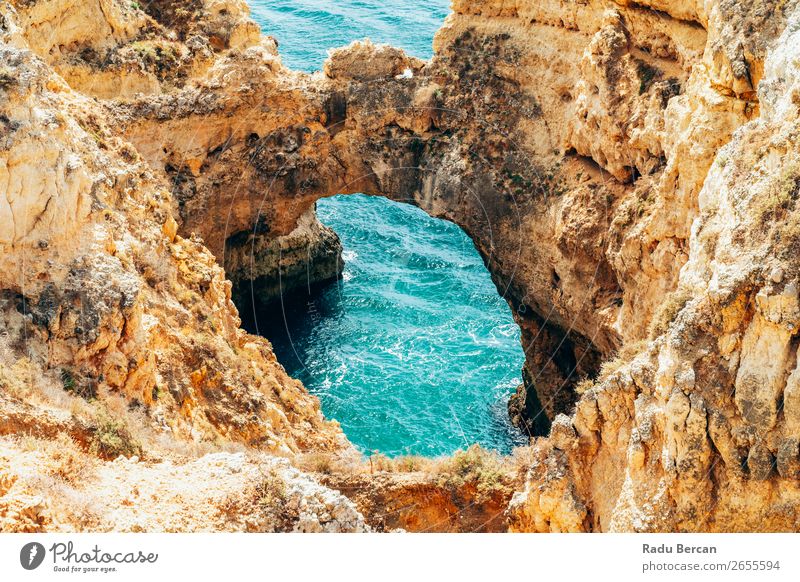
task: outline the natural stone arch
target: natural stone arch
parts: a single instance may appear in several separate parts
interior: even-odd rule
[[[571,241],[561,248],[548,241],[534,252],[539,222],[530,218],[553,211],[569,177],[556,156],[544,156],[529,144],[517,144],[514,137],[521,122],[546,127],[537,99],[523,92],[514,97],[513,108],[485,107],[440,81],[461,54],[442,55],[429,64],[409,57],[397,49],[358,44],[336,52],[326,64],[325,76],[289,73],[279,65],[276,54],[262,45],[228,57],[212,69],[204,83],[153,103],[153,98],[113,107],[125,124],[125,132],[154,168],[163,169],[171,181],[182,233],[200,235],[236,285],[261,278],[262,290],[275,289],[276,249],[298,249],[320,260],[312,269],[321,281],[336,276],[335,269],[324,265],[339,252],[335,238],[312,216],[314,203],[322,197],[359,192],[413,203],[433,216],[455,222],[473,239],[501,294],[508,300],[523,331],[528,388],[537,387],[519,400],[530,416],[542,406],[549,417],[570,408],[575,398],[571,386],[577,378],[594,374],[602,355],[612,353],[620,339],[610,326],[597,322],[595,307],[598,298],[612,308],[621,292],[604,255],[604,220],[608,222],[608,200],[615,196],[616,181],[582,158],[572,158],[570,171],[580,168],[605,195],[581,192],[587,217],[594,212],[586,241]],[[481,90],[494,96],[512,94],[508,80],[496,78]],[[490,38],[496,59],[515,58],[500,36]],[[587,290],[570,284],[567,299],[560,284],[562,276],[569,282],[585,277]],[[541,434],[549,424],[540,422],[528,428]],[[480,60],[482,69],[494,64]],[[555,272],[565,266],[574,272]]]
[[[691,11],[661,0],[622,5],[612,0],[566,3],[519,2],[513,11],[492,0],[454,1],[453,14],[437,38],[437,56],[423,74],[442,91],[445,102],[504,122],[545,169],[563,159],[558,175],[565,187],[548,200],[529,200],[519,233],[536,249],[521,259],[529,270],[514,277],[515,297],[550,329],[564,322],[571,338],[583,337],[597,348],[621,333],[630,350],[583,394],[573,415],[556,416],[550,437],[534,444],[525,489],[514,496],[508,512],[514,528],[528,531],[797,529],[798,489],[796,334],[774,324],[779,320],[797,331],[796,207],[781,205],[765,213],[763,202],[776,192],[796,193],[796,163],[782,154],[797,151],[796,110],[792,103],[797,26],[785,27],[787,15],[796,21],[796,2],[709,2]],[[342,77],[311,78],[281,70],[268,41],[249,51],[222,30],[213,43],[235,50],[203,80],[177,95],[151,96],[151,103],[92,104],[72,93],[26,51],[11,50],[11,105],[28,96],[46,109],[60,103],[69,123],[23,128],[13,139],[43,139],[59,131],[62,148],[81,153],[98,175],[91,208],[108,243],[131,232],[139,247],[161,245],[162,257],[191,259],[179,266],[191,278],[168,290],[142,267],[141,278],[119,259],[126,251],[110,243],[91,257],[127,270],[78,269],[65,280],[68,263],[51,264],[44,250],[76,251],[74,220],[54,238],[31,237],[6,257],[6,282],[19,260],[38,269],[37,287],[13,296],[6,310],[21,325],[31,315],[46,348],[60,347],[62,362],[112,365],[116,379],[105,381],[147,401],[151,377],[137,356],[167,355],[166,370],[188,394],[203,398],[185,428],[219,430],[258,446],[304,446],[329,429],[300,385],[280,375],[255,392],[250,388],[279,370],[266,343],[241,332],[227,298],[228,285],[201,243],[175,235],[161,176],[153,178],[102,120],[117,120],[135,138],[148,129],[172,160],[170,173],[178,184],[208,180],[207,152],[181,149],[192,141],[180,131],[204,133],[204,112],[212,114],[213,151],[223,158],[238,101],[248,100],[238,111],[258,114],[267,129],[298,116],[302,99],[324,102],[334,88],[345,96],[333,101],[331,112],[346,117],[350,84],[363,84],[363,67]],[[90,347],[103,353],[86,353],[83,326],[50,327],[50,313],[62,305],[74,314],[75,301],[58,302],[58,294],[94,284],[101,293],[76,303],[97,309],[119,296],[113,286],[126,275],[141,282],[139,307],[149,320],[175,325],[152,338],[113,336]],[[93,64],[32,46],[73,87]],[[466,120],[450,134],[476,145],[503,168],[502,149]],[[219,198],[199,196],[182,216],[184,234],[208,207],[223,206],[226,184],[219,184]],[[132,97],[135,89],[162,90],[143,69],[138,83],[102,84],[111,96]],[[581,284],[610,263],[619,288],[600,285],[581,295]],[[7,4],[0,4],[0,37],[21,41]],[[475,178],[468,156],[456,150],[452,157],[459,181]],[[92,28],[89,46],[61,42],[62,48],[91,48],[112,39]],[[99,329],[118,335],[120,310],[112,309]],[[281,420],[286,390],[293,391],[292,412],[305,409],[288,423]],[[653,341],[636,345],[663,300]],[[605,201],[614,211],[614,224],[606,230],[597,218]],[[122,312],[127,330],[145,331],[139,316]],[[159,175],[166,168],[159,149],[146,155]],[[210,312],[219,326],[183,325],[195,312],[204,324]],[[485,183],[500,203],[514,181],[509,185]],[[752,416],[745,405],[755,397],[767,416]],[[228,378],[199,369],[210,358]],[[169,311],[182,290],[189,310]],[[510,279],[501,261],[491,267],[496,278]],[[4,111],[0,124],[14,133],[19,129]],[[233,177],[242,166],[233,154],[226,162]],[[159,129],[175,112],[174,136]],[[165,345],[186,346],[184,351],[166,355]],[[257,95],[270,82],[274,90],[268,99]],[[253,66],[274,80],[252,78]],[[792,357],[764,357],[785,348]],[[579,309],[587,295],[594,312]],[[766,158],[756,145],[771,145]],[[237,76],[235,62],[250,70]],[[743,218],[732,231],[730,216]],[[581,256],[571,264],[557,257]],[[604,181],[601,167],[616,179]],[[242,223],[250,210],[242,204]]]

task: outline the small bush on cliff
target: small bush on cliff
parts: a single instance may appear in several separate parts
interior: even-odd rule
[[[75,381],[74,377],[70,371],[62,368],[60,375],[64,389],[68,391],[73,391],[75,388]]]
[[[753,198],[753,208],[763,226],[782,224],[788,213],[796,206],[796,202],[800,194],[800,165],[796,162],[785,162],[783,171],[771,181],[766,191]]]
[[[422,470],[426,467],[426,459],[418,456],[405,456],[395,459],[395,463],[399,471],[404,472],[414,472]]]
[[[165,41],[158,41],[144,40],[132,43],[130,47],[135,59],[148,70],[161,74],[165,74],[173,70],[179,66],[181,57],[180,52],[176,45]]]
[[[266,471],[260,470],[260,476],[251,483],[244,492],[238,491],[225,496],[219,502],[218,508],[220,516],[228,523],[230,528],[236,530],[266,532],[289,531],[298,518],[298,506],[291,501],[286,482],[279,472],[273,468]]]
[[[60,377],[64,390],[84,399],[89,400],[96,398],[96,383],[91,379],[77,377],[72,371],[65,368],[60,370]]]
[[[91,451],[95,454],[105,458],[112,459],[122,455],[128,457],[142,454],[141,446],[132,436],[125,422],[111,417],[108,413],[102,412],[98,416],[92,429],[92,436]]]
[[[297,516],[289,507],[289,500],[286,483],[281,475],[274,470],[262,472],[262,476],[254,486],[254,502],[261,519],[265,519],[274,531],[286,531]]]
[[[585,377],[578,381],[575,385],[574,390],[576,394],[581,395],[591,389],[595,384],[595,380]]]
[[[394,460],[389,458],[386,455],[376,452],[369,457],[369,465],[371,473],[380,472],[395,472],[395,464]]]
[[[282,477],[272,470],[262,474],[262,478],[255,484],[255,491],[256,499],[261,506],[265,508],[273,508],[285,502],[287,497],[286,488],[286,484]]]
[[[144,245],[134,245],[131,251],[131,256],[134,265],[139,273],[143,276],[150,287],[156,288],[161,284],[169,284],[177,280],[177,271],[174,266],[167,257],[159,255],[157,251]]]
[[[438,459],[432,459],[424,457],[412,455],[402,456],[391,458],[379,453],[375,453],[369,457],[368,467],[370,473],[378,473],[382,472],[397,473],[410,473],[422,471],[426,471],[430,472],[438,463]]]
[[[334,471],[335,463],[331,453],[323,452],[312,452],[304,455],[296,461],[299,468],[306,471],[324,474],[330,474]]]
[[[614,357],[608,360],[602,364],[598,379],[603,380],[618,370],[624,365],[632,360],[638,354],[646,350],[648,345],[646,339],[624,344],[617,352]],[[578,394],[581,394],[592,387],[596,382],[589,379],[584,379],[577,384],[575,389]]]
[[[680,311],[684,308],[691,298],[690,291],[678,289],[667,296],[665,300],[657,310],[650,325],[648,334],[650,339],[654,339],[666,332],[670,325],[675,319]]]
[[[452,457],[443,459],[442,464],[437,467],[438,485],[453,490],[459,490],[467,486],[474,486],[478,499],[485,499],[499,492],[505,493],[509,490],[511,483],[511,475],[508,467],[504,465],[499,454],[485,450],[478,445],[473,445],[465,451],[457,451]]]

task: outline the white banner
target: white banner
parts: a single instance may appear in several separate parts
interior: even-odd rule
[[[381,535],[313,534],[61,534],[22,535],[0,534],[0,580],[97,580],[122,581],[163,580],[269,580],[374,581],[386,578],[414,582],[425,580],[505,581],[532,580],[677,580],[799,580],[798,534],[662,534],[528,535],[502,534],[385,534]]]

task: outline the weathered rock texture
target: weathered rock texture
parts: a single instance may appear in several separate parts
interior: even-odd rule
[[[365,532],[371,530],[351,501],[291,467],[286,459],[264,456],[247,459],[244,453],[211,453],[193,461],[176,464],[171,461],[143,463],[137,458],[120,457],[113,462],[73,465],[73,473],[49,474],[41,469],[53,460],[40,450],[20,451],[0,444],[0,532],[33,532],[51,530],[67,531],[86,528],[103,532],[199,532],[204,531],[285,532]],[[42,495],[31,495],[30,490],[47,491],[52,494],[48,503]],[[69,483],[65,478],[78,477],[84,483]]]
[[[300,285],[335,276],[336,241],[312,216],[316,199],[340,193],[365,192],[411,203],[462,226],[473,240],[522,328],[527,360],[515,409],[529,431],[551,435],[534,442],[524,487],[513,497],[507,516],[512,529],[539,531],[610,530],[793,530],[798,528],[798,324],[797,211],[798,183],[798,14],[796,1],[745,2],[453,0],[453,13],[435,38],[435,57],[426,63],[368,41],[333,51],[322,72],[310,76],[283,68],[274,40],[260,37],[240,0],[154,2],[143,12],[121,2],[52,1],[0,3],[0,93],[0,184],[8,184],[0,203],[2,260],[3,320],[13,349],[44,370],[61,370],[64,387],[118,394],[182,438],[205,435],[291,452],[307,448],[346,448],[339,431],[321,418],[315,402],[277,365],[266,342],[242,333],[222,266],[239,290],[251,283],[272,291],[284,275]],[[90,32],[81,22],[99,21]]]
[[[322,418],[316,401],[277,364],[267,341],[242,333],[231,297],[231,284],[200,241],[176,235],[172,194],[131,145],[120,138],[113,122],[95,101],[73,90],[27,47],[41,27],[18,28],[52,2],[2,6],[0,35],[0,183],[3,187],[0,203],[0,317],[4,338],[18,357],[27,357],[45,369],[60,371],[66,387],[85,395],[121,393],[134,405],[144,407],[157,423],[187,437],[232,439],[287,452],[309,446],[346,446],[339,429]],[[72,10],[94,10],[94,3],[68,3]],[[68,46],[82,47],[77,39],[61,48],[62,56]],[[89,19],[82,11],[76,19]]]
[[[333,230],[319,222],[312,207],[299,220],[296,228],[287,235],[271,238],[244,231],[239,236],[242,240],[228,240],[224,261],[228,277],[238,282],[234,300],[249,330],[251,322],[256,327],[259,315],[268,312],[272,308],[282,308],[281,302],[305,300],[322,286],[341,277],[344,266],[341,241]]]

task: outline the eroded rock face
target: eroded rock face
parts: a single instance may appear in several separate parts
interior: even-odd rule
[[[527,357],[521,403],[538,401],[549,419],[574,406],[576,380],[596,375],[600,362],[624,346],[646,338],[664,296],[676,289],[680,269],[687,259],[691,224],[698,212],[697,198],[715,154],[759,108],[752,84],[758,81],[767,43],[781,27],[783,12],[769,4],[749,9],[727,3],[707,7],[690,19],[640,5],[596,1],[571,4],[459,2],[435,40],[435,59],[425,64],[391,48],[361,42],[332,52],[322,75],[304,75],[285,70],[269,42],[225,53],[203,77],[168,95],[110,104],[108,109],[150,164],[172,180],[182,233],[197,232],[217,257],[240,256],[239,242],[261,238],[260,249],[291,232],[316,199],[337,193],[366,192],[416,204],[433,215],[455,221],[471,235],[522,328]],[[528,429],[536,432],[535,411],[521,404]],[[236,284],[242,270],[222,260]],[[757,33],[742,32],[759,22]],[[272,262],[262,254],[264,270]]]
[[[517,311],[530,354],[526,376],[532,379],[549,415],[568,408],[573,399],[570,387],[576,377],[593,373],[602,353],[611,353],[621,340],[610,319],[618,310],[621,291],[603,250],[615,200],[625,189],[581,158],[570,158],[568,171],[550,142],[531,144],[520,126],[547,127],[536,95],[518,94],[521,82],[489,73],[520,59],[520,50],[501,34],[486,39],[466,26],[452,41],[454,45],[424,67],[392,52],[379,79],[350,63],[368,54],[381,64],[388,49],[358,44],[334,53],[326,68],[334,77],[300,75],[283,70],[274,54],[260,46],[223,57],[199,83],[171,96],[108,105],[112,115],[123,123],[124,131],[154,168],[165,170],[172,182],[183,233],[196,232],[222,261],[235,284],[240,281],[237,256],[252,256],[254,237],[266,241],[260,249],[289,234],[318,198],[338,193],[366,192],[416,204],[431,214],[457,222],[474,238],[500,289]],[[539,238],[556,240],[542,247],[525,243]],[[483,43],[491,45],[489,62],[481,61]],[[252,102],[269,102],[272,107],[253,109]],[[552,212],[563,214],[562,220],[552,221]],[[259,261],[265,270],[270,260],[265,256]]]
[[[538,444],[543,460],[554,468],[530,474],[529,490],[517,497],[510,510],[518,528],[542,531],[561,529],[575,506],[588,507],[590,519],[571,519],[570,529],[661,531],[752,531],[797,530],[798,523],[797,453],[793,401],[796,362],[797,272],[795,238],[797,184],[796,155],[797,116],[792,55],[797,52],[797,13],[793,13],[782,35],[773,41],[766,59],[749,67],[763,72],[758,94],[760,115],[734,133],[730,142],[718,152],[697,196],[698,211],[688,241],[688,257],[678,280],[680,301],[667,301],[672,322],[664,333],[624,367],[602,377],[579,401],[571,423],[576,437],[560,445],[551,440]],[[546,505],[537,497],[562,495],[568,502]]]
[[[348,447],[339,429],[322,418],[316,401],[278,365],[267,341],[244,333],[231,298],[231,285],[204,246],[197,239],[178,237],[171,196],[163,179],[155,175],[132,146],[123,140],[96,102],[73,90],[30,49],[26,37],[39,38],[22,26],[54,2],[19,4],[17,13],[8,3],[2,4],[0,91],[0,181],[3,185],[0,207],[3,228],[0,237],[0,320],[5,341],[19,357],[27,357],[46,369],[60,371],[65,387],[89,397],[120,393],[134,406],[145,408],[153,424],[188,439],[231,439],[285,452],[312,446]],[[95,9],[87,3],[70,3],[66,12]]]
[[[799,413],[797,235],[797,2],[669,1],[611,2],[458,1],[435,41],[435,57],[425,64],[394,49],[360,42],[333,52],[322,73],[306,76],[283,68],[274,40],[258,36],[241,2],[152,2],[146,14],[109,0],[98,17],[95,3],[59,1],[0,4],[0,93],[0,183],[9,184],[0,202],[2,261],[2,318],[18,349],[49,368],[68,370],[93,390],[122,393],[181,435],[209,434],[282,450],[346,447],[336,427],[323,421],[315,402],[281,370],[265,341],[243,334],[221,266],[237,286],[253,279],[274,288],[281,250],[321,249],[320,257],[336,256],[335,240],[316,226],[312,208],[319,197],[362,191],[416,204],[431,214],[458,223],[471,236],[521,327],[527,358],[517,411],[530,432],[551,432],[535,442],[525,484],[508,505],[511,528],[526,531],[795,530],[798,526]],[[41,35],[56,19],[76,21],[94,14],[103,21],[93,35],[77,26]],[[333,272],[318,262],[320,279]],[[550,423],[535,424],[542,410]]]
[[[235,302],[239,307],[247,330],[252,325],[257,328],[258,315],[281,308],[281,301],[294,302],[306,300],[321,287],[340,278],[343,270],[342,245],[337,234],[318,220],[313,206],[299,219],[297,227],[289,234],[272,239],[268,237],[246,232],[227,241],[224,262],[227,276],[237,282]]]

